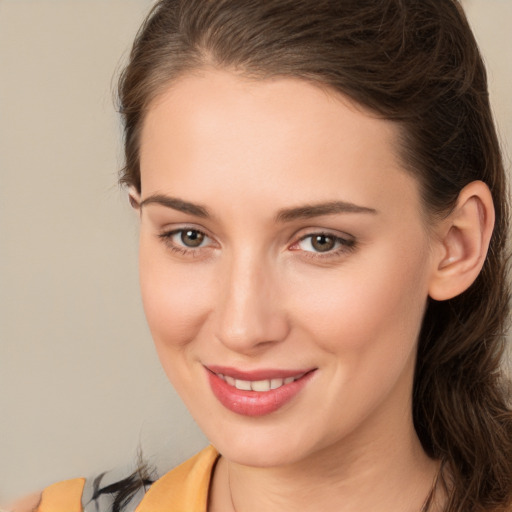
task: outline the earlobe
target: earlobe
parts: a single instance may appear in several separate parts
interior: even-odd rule
[[[140,194],[134,186],[130,186],[128,190],[128,197],[130,204],[135,210],[139,210],[140,208]]]
[[[469,184],[460,192],[456,207],[445,220],[441,222],[441,231],[439,240],[440,248],[429,288],[429,296],[436,300],[448,300],[460,294],[470,287],[480,272],[485,261],[494,225],[495,216],[493,202],[489,188],[482,181],[476,181]]]

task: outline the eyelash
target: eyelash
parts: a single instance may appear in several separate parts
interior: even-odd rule
[[[302,250],[303,257],[320,260],[321,259],[334,258],[353,251],[357,248],[356,240],[352,238],[343,238],[328,232],[322,231],[316,231],[303,236],[289,247],[290,250],[297,251],[302,249],[292,248],[297,246],[302,242],[308,239],[313,239],[313,237],[325,236],[333,240],[335,248],[322,253],[322,252]],[[175,236],[190,231],[202,236],[206,239],[212,239],[208,235],[199,229],[186,227],[161,233],[158,236],[173,253],[183,256],[199,256],[198,251],[209,246],[200,246],[194,248],[178,245],[171,240]]]
[[[194,256],[198,255],[198,250],[206,248],[202,246],[195,248],[177,245],[171,239],[176,235],[182,234],[188,231],[190,231],[206,238],[204,239],[211,239],[208,235],[199,229],[188,227],[178,229],[161,233],[158,236],[164,243],[173,253],[178,254],[182,256]]]
[[[322,231],[309,233],[302,237],[290,247],[298,246],[302,242],[310,238],[312,243],[312,238],[322,236],[331,238],[336,247],[323,253],[318,251],[310,251],[302,250],[304,257],[318,260],[320,259],[335,258],[354,251],[357,247],[356,240],[352,238],[344,238],[328,232]],[[293,250],[301,250],[299,249],[290,249]]]

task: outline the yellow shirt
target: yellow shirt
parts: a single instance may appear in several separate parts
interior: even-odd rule
[[[190,459],[169,472],[154,483],[136,508],[136,512],[207,512],[208,496],[212,472],[219,455],[215,448],[209,446]],[[74,479],[54,484],[43,491],[41,502],[35,512],[82,512],[82,495],[85,479]]]

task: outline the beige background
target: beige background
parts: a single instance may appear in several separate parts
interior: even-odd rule
[[[155,356],[140,306],[136,265],[136,219],[116,185],[116,174],[121,162],[118,121],[112,105],[112,79],[149,4],[150,0],[0,0],[0,502],[63,478],[87,476],[112,467],[130,467],[140,443],[149,460],[167,468],[196,451],[206,442],[169,386]],[[466,0],[467,9],[489,67],[492,98],[504,145],[512,147],[512,32],[512,0]]]

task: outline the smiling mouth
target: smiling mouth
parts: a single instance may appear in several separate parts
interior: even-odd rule
[[[209,383],[214,395],[224,407],[237,414],[247,416],[263,416],[275,412],[296,397],[312,378],[317,368],[306,370],[262,370],[247,372],[225,367],[206,367]]]
[[[284,385],[289,384],[303,377],[308,372],[305,372],[295,376],[283,378],[278,378],[259,380],[249,380],[235,379],[234,377],[220,373],[215,374],[229,385],[239,390],[245,391],[266,392],[280,388]]]

